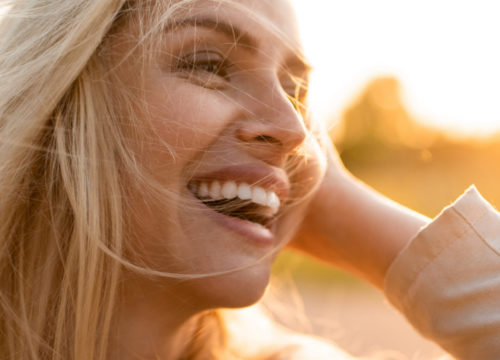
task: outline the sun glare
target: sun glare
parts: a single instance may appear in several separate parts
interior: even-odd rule
[[[6,4],[0,3],[0,16],[4,15],[7,12],[11,5],[10,4]]]
[[[370,80],[380,76],[394,76],[400,81],[405,102],[410,112],[421,122],[457,133],[483,135],[500,130],[500,109],[498,97],[500,93],[500,49],[498,45],[500,36],[500,2],[493,0],[463,1],[457,0],[422,0],[418,1],[402,0],[351,0],[347,1],[329,0],[293,0],[297,10],[306,52],[316,70],[312,77],[311,104],[319,116],[339,119],[344,109],[363,89]]]

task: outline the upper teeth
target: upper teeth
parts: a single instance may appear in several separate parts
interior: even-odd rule
[[[216,180],[211,182],[201,182],[197,184],[190,184],[190,189],[198,196],[203,199],[217,200],[238,198],[242,200],[250,200],[255,203],[260,205],[269,207],[272,211],[272,215],[274,215],[278,212],[280,205],[280,200],[276,193],[273,191],[266,190],[259,186],[252,186],[246,183],[242,183],[238,184],[233,181],[227,181],[223,182]]]

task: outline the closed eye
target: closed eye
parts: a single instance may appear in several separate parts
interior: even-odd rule
[[[231,66],[225,57],[216,51],[205,50],[207,51],[199,51],[188,54],[180,58],[176,67],[178,71],[184,72],[191,76],[197,76],[206,77],[207,75],[212,76],[214,75],[227,81],[229,80],[229,69]]]
[[[287,73],[286,78],[282,82],[283,91],[285,92],[288,98],[296,110],[298,112],[303,114],[306,110],[306,103],[308,91],[308,80],[301,77],[295,76],[293,74]]]

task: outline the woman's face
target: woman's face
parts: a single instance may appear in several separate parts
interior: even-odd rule
[[[139,184],[133,192],[132,233],[134,250],[146,264],[156,270],[186,274],[206,274],[231,271],[227,274],[182,282],[175,290],[184,298],[190,297],[201,306],[241,306],[257,301],[266,287],[275,250],[285,245],[300,221],[304,206],[298,206],[319,180],[321,171],[317,145],[313,137],[308,135],[309,124],[305,123],[298,103],[304,99],[308,68],[301,58],[296,25],[290,5],[286,1],[238,0],[231,3],[198,0],[192,8],[181,11],[164,27],[161,47],[143,73],[142,57],[129,56],[119,70],[132,91],[137,91],[140,119],[147,138],[138,142],[135,150],[140,164],[157,186],[154,190]],[[123,47],[123,54],[129,52],[131,48]]]

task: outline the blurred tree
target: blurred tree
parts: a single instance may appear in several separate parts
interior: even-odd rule
[[[500,137],[492,137],[488,139],[477,139],[455,138],[448,134],[428,127],[416,121],[406,108],[402,100],[399,82],[395,77],[381,77],[370,82],[363,91],[344,112],[342,121],[334,137],[337,146],[346,167],[357,176],[384,194],[431,217],[462,193],[470,184],[476,184],[481,192],[493,203],[500,204],[500,186],[497,185],[500,179]]]
[[[389,145],[423,149],[432,145],[438,133],[427,128],[416,122],[406,109],[402,100],[400,86],[398,80],[393,77],[380,77],[368,84],[362,93],[344,113],[340,137],[341,141],[339,145],[342,150],[348,150],[357,147],[367,147]]]

